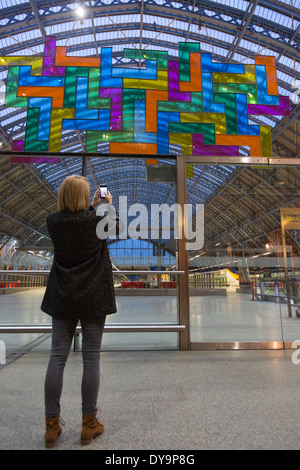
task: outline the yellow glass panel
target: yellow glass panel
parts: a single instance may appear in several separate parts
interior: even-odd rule
[[[31,74],[34,75],[42,75],[43,61],[43,57],[18,56],[9,56],[5,57],[0,57],[0,65],[3,66],[31,66],[32,70]]]
[[[237,83],[252,84],[256,84],[256,81],[255,66],[247,65],[245,65],[245,72],[244,74],[232,73],[213,73],[213,82],[228,83]]]
[[[168,72],[166,71],[157,71],[157,80],[145,79],[132,79],[124,78],[123,81],[123,87],[126,88],[148,89],[151,90],[168,90]]]
[[[261,125],[260,127],[261,143],[261,155],[264,157],[272,157],[272,148],[271,131],[269,126],[265,126]]]
[[[169,143],[172,144],[180,144],[181,146],[181,154],[184,155],[192,155],[193,153],[192,136],[191,134],[171,133],[170,132],[169,139]]]
[[[49,148],[49,152],[59,152],[61,149],[61,143],[62,123],[62,119],[65,118],[74,119],[75,109],[65,109],[53,108],[51,114],[50,131]]]
[[[187,178],[193,178],[193,165],[187,164],[186,167],[186,174]]]

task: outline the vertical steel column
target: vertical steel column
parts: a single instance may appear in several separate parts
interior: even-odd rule
[[[286,245],[285,228],[283,222],[281,221],[282,242],[284,259],[284,266],[286,285],[287,304],[288,310],[288,317],[292,317],[291,301],[290,284],[288,268],[287,254]]]
[[[179,323],[185,326],[185,331],[180,333],[179,334],[180,342],[179,346],[180,350],[190,350],[190,324],[189,301],[189,271],[188,252],[186,249],[185,224],[186,226],[185,215],[185,204],[187,204],[186,160],[186,156],[178,155],[176,160],[177,168],[177,202],[181,208],[181,216],[178,221],[179,226],[178,231],[179,236],[178,243],[178,271],[184,271],[184,274],[178,276],[179,316]]]
[[[82,159],[82,173],[81,177],[82,176],[86,177],[87,173],[87,157],[83,156]]]

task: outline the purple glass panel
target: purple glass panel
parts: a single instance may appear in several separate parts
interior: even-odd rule
[[[45,42],[44,58],[43,67],[43,76],[61,76],[65,75],[65,67],[61,66],[55,66],[56,46],[56,37],[52,36],[48,36],[50,37],[46,37]]]
[[[168,62],[168,69],[169,91],[169,100],[174,101],[189,101],[191,100],[191,96],[190,92],[180,92],[179,73],[179,64],[180,63],[172,61]]]
[[[11,156],[11,163],[57,163],[61,162],[59,157],[36,157],[32,156],[14,155],[15,156]],[[12,151],[16,152],[20,152],[24,151],[24,141],[13,141],[12,146]]]
[[[239,151],[238,146],[232,146],[210,145],[204,145],[204,138],[203,134],[193,134],[193,155],[204,155],[227,156],[239,156]]]
[[[13,141],[12,144],[12,151],[16,151],[16,152],[20,151],[24,151],[24,147],[25,141],[21,141],[21,140],[19,141]]]
[[[12,156],[11,158],[11,162],[12,164],[17,163],[48,163],[60,163],[60,158],[58,157],[45,157],[17,156]]]
[[[111,113],[110,122],[110,131],[122,131],[122,88],[100,88],[100,98],[111,98],[111,105],[110,109]]]
[[[290,114],[289,96],[279,96],[279,105],[270,105],[248,104],[248,107],[247,105],[248,114],[263,115],[272,115],[289,116]]]

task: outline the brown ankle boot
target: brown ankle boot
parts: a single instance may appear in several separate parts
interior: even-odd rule
[[[96,418],[97,410],[92,414],[90,415],[83,415],[82,423],[81,442],[82,445],[87,445],[91,443],[93,439],[102,433],[103,433],[104,428],[102,423]]]
[[[47,448],[51,448],[55,446],[57,438],[61,433],[62,429],[60,425],[61,419],[59,413],[57,416],[53,417],[45,417],[46,425],[45,439],[45,443]]]

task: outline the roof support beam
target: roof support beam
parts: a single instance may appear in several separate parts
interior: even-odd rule
[[[242,39],[251,19],[258,3],[258,0],[253,0],[252,5],[249,3],[247,10],[243,19],[243,23],[244,23],[241,31],[237,30],[236,36],[229,51],[227,55],[227,59],[231,61],[233,61],[232,60],[237,49]]]
[[[44,41],[46,37],[46,32],[43,24],[40,17],[37,6],[35,0],[29,0],[30,2],[31,7],[34,13],[35,18],[40,31]]]
[[[0,212],[0,216],[2,216],[9,219],[14,222],[26,228],[32,232],[41,236],[49,240],[51,240],[51,238],[47,235],[44,233],[42,233],[19,220],[2,211]]]

